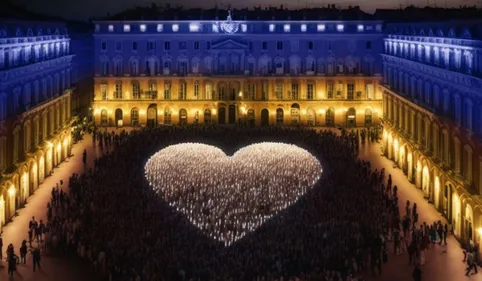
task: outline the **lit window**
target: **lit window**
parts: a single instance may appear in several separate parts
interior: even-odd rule
[[[324,32],[325,30],[325,25],[323,24],[318,24],[317,27],[317,31],[320,32]]]
[[[290,25],[289,24],[285,24],[284,27],[284,31],[286,32],[290,32]]]
[[[219,28],[217,24],[213,24],[212,26],[212,30],[214,33],[218,33],[219,32]]]
[[[146,25],[145,24],[141,24],[140,26],[140,30],[141,32],[145,32],[146,30]]]
[[[337,30],[337,31],[342,32],[344,31],[344,25],[343,24],[339,24],[336,26]]]
[[[360,25],[362,24],[358,25],[357,28],[358,32],[363,32],[364,30],[364,25]]]
[[[247,32],[247,25],[246,24],[242,24],[241,26],[242,32]]]
[[[306,32],[307,30],[307,25],[306,24],[302,24],[301,27],[301,32]]]
[[[172,27],[172,31],[174,32],[178,32],[179,30],[179,25],[177,24],[173,24]]]
[[[192,32],[199,32],[200,30],[200,24],[198,23],[191,23],[189,26],[189,31]]]
[[[162,32],[163,30],[163,24],[158,24],[157,27],[157,32]]]
[[[114,30],[114,26],[113,25],[109,25],[108,27],[108,31],[111,32],[115,31]]]
[[[124,28],[124,32],[130,32],[130,25],[126,25],[128,24],[124,25],[123,30]]]
[[[275,30],[275,25],[274,24],[270,24],[269,26],[269,30],[270,32],[274,32]]]

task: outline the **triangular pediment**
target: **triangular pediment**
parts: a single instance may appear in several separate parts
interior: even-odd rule
[[[213,50],[224,50],[243,49],[247,49],[247,45],[244,44],[231,39],[227,39],[227,40],[222,41],[212,45],[211,48]]]

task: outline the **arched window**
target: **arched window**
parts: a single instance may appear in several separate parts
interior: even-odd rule
[[[108,113],[106,109],[103,109],[101,112],[101,126],[107,126],[108,124]]]
[[[166,108],[164,111],[164,124],[168,125],[171,124],[172,120],[171,122],[171,110],[170,108]]]
[[[212,90],[212,84],[208,83],[207,83],[205,87],[205,99],[207,100],[211,100],[213,99]]]
[[[139,124],[139,110],[136,108],[132,108],[131,113],[131,126],[138,126]]]
[[[347,110],[346,115],[346,126],[349,127],[356,127],[356,110],[353,108],[351,108]]]
[[[179,123],[180,125],[184,125],[187,124],[187,110],[183,108],[179,112]]]
[[[333,108],[329,108],[326,112],[325,118],[325,122],[327,127],[332,126],[334,126],[335,122],[335,110]]]
[[[131,58],[129,62],[129,72],[131,76],[138,76],[139,72],[139,63],[138,59],[134,58]]]
[[[365,112],[365,126],[371,126],[372,124],[372,110],[370,109],[366,109]]]
[[[211,123],[211,110],[209,109],[205,109],[204,114],[204,123],[209,124]]]
[[[281,126],[283,125],[284,121],[284,113],[283,109],[279,108],[276,111],[276,125]]]

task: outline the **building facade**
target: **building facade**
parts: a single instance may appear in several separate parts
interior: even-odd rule
[[[448,220],[452,225],[456,236],[464,242],[473,241],[479,243],[482,233],[482,153],[481,141],[482,131],[482,58],[481,23],[465,22],[460,23],[452,22],[443,22],[416,24],[389,24],[386,29],[387,35],[384,41],[383,67],[384,71],[383,89],[384,145],[384,153],[388,158],[393,159],[415,185],[422,190],[425,196]]]
[[[368,126],[377,122],[382,109],[382,94],[378,86],[381,79],[381,52],[383,48],[382,22],[329,21],[235,21],[229,15],[226,20],[170,21],[104,21],[95,23],[94,41],[95,55],[95,83],[93,108],[96,125],[101,126],[153,126],[175,124],[248,124],[252,126],[283,125],[330,126]]]
[[[22,207],[28,198],[52,171],[52,169],[65,159],[70,153],[71,141],[70,80],[72,55],[69,50],[70,39],[64,24],[41,22],[5,21],[0,24],[0,228],[14,216],[17,209]]]

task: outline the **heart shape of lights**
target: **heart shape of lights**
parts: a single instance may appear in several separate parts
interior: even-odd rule
[[[223,242],[227,246],[259,227],[267,220],[295,202],[316,184],[322,173],[321,164],[311,153],[294,145],[279,143],[264,142],[247,146],[239,150],[230,157],[217,147],[198,143],[185,143],[169,146],[154,154],[145,164],[145,175],[151,186],[171,206],[184,215],[205,234],[216,240]]]

